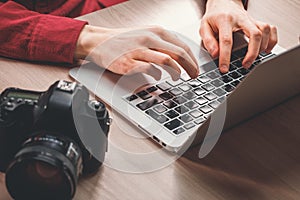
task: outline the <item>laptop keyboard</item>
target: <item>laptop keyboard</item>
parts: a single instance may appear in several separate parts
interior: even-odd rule
[[[257,65],[266,59],[274,56],[274,54],[261,53],[250,68],[248,69],[243,68],[242,61],[247,51],[247,46],[237,51],[233,52],[230,65],[229,72],[225,74],[221,74],[216,66],[218,66],[218,60],[214,60],[214,64],[206,65],[205,70],[206,72],[199,75],[197,79],[191,79],[187,76],[182,77],[176,81],[168,80],[155,85],[149,86],[146,88],[133,94],[129,94],[124,97],[126,101],[138,109],[151,117],[167,129],[173,134],[178,135],[184,133],[184,132],[202,124],[210,115],[239,84],[248,73]]]

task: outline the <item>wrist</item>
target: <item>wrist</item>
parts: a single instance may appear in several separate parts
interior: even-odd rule
[[[207,0],[206,5],[206,10],[208,10],[217,6],[224,5],[228,5],[228,3],[233,3],[238,6],[242,8],[245,8],[246,5],[243,5],[245,4],[243,3],[248,1],[238,0]]]
[[[106,40],[109,36],[108,31],[109,33],[109,29],[102,28],[94,26],[89,25],[85,25],[85,26],[82,30],[78,38],[74,55],[74,57],[76,60],[81,59],[85,59],[97,45]]]

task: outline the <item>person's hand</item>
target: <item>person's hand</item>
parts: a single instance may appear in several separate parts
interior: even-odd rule
[[[188,73],[191,78],[197,78],[199,71],[197,62],[188,46],[178,39],[176,35],[160,27],[151,27],[128,29],[107,29],[86,25],[79,36],[75,53],[75,59],[86,59],[92,61],[100,66],[118,74],[125,75],[144,72],[150,75],[157,79],[159,79],[161,75],[161,71],[155,67],[152,63],[165,67],[165,69],[173,75],[176,71],[177,77],[181,73],[180,66]]]
[[[206,6],[206,12],[203,17],[201,24],[200,33],[204,45],[213,58],[219,56],[219,65],[220,71],[224,73],[228,72],[231,54],[233,40],[232,33],[237,31],[241,31],[249,38],[248,51],[242,63],[245,68],[249,68],[260,52],[265,52],[269,53],[277,43],[277,30],[274,26],[252,19],[244,8],[241,0],[208,0]]]

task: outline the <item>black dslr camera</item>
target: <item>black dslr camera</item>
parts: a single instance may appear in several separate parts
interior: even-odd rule
[[[56,81],[46,92],[39,92],[17,89],[19,88],[8,88],[0,95],[0,171],[6,173],[6,185],[9,192],[14,199],[65,200],[72,199],[75,193],[79,175],[84,174],[88,174],[96,172],[102,164],[107,148],[107,137],[111,120],[104,104],[98,101],[93,100],[89,100],[89,91],[83,86],[74,82]]]

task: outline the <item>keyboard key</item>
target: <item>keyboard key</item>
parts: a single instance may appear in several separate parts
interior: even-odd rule
[[[196,95],[200,96],[204,94],[205,93],[207,92],[205,90],[201,88],[198,88],[193,91]]]
[[[215,99],[219,97],[213,93],[209,93],[203,96],[210,101]]]
[[[153,108],[156,112],[161,113],[165,112],[167,109],[165,106],[161,105],[158,105]]]
[[[241,68],[242,66],[242,61],[241,60],[237,60],[232,63],[232,64],[238,68]]]
[[[182,84],[184,85],[179,86],[179,90],[180,89],[185,92],[189,91],[193,88],[192,87],[186,84]]]
[[[213,71],[207,74],[207,75],[211,80],[212,78],[212,80],[220,77],[222,76],[218,73],[216,73]]]
[[[154,86],[150,87],[145,90],[150,93],[156,91],[158,89]]]
[[[237,79],[237,78],[241,77],[241,73],[240,75],[239,73],[234,71],[234,72],[229,73],[229,76],[233,78],[233,79]]]
[[[243,75],[245,75],[249,73],[250,71],[249,70],[244,68],[239,68],[241,69],[236,70]]]
[[[260,55],[261,57],[265,57],[271,54],[272,53],[261,52]]]
[[[238,59],[240,59],[240,58],[232,54],[231,53],[231,57],[230,62],[232,62]]]
[[[220,97],[221,96],[225,95],[226,93],[226,91],[222,90],[224,89],[219,88],[215,90],[214,89],[213,93]]]
[[[126,100],[131,101],[132,101],[138,98],[138,96],[133,94],[133,95],[130,96],[126,98]]]
[[[251,69],[255,66],[261,63],[263,61],[260,60],[258,60],[254,62],[253,65],[254,65]]]
[[[221,103],[217,101],[214,101],[208,105],[214,109],[216,109],[220,104]]]
[[[194,101],[200,105],[202,105],[208,102],[208,100],[202,97],[200,97],[194,100]]]
[[[237,86],[240,82],[241,81],[237,80],[231,83],[233,86],[237,87]]]
[[[161,94],[160,93],[159,97],[166,101],[173,98],[173,95],[167,92],[165,92]]]
[[[186,114],[184,115],[179,117],[179,119],[186,123],[187,123],[193,120],[193,119],[190,115]]]
[[[154,118],[155,120],[162,124],[168,121],[169,119],[166,117],[162,115],[160,115],[156,118]]]
[[[197,124],[201,124],[205,122],[207,120],[203,117],[201,117],[197,119],[193,122]]]
[[[209,83],[206,84],[201,87],[207,91],[210,91],[214,89],[215,89],[215,87]]]
[[[180,121],[181,120],[175,119],[171,121],[170,121],[163,125],[170,130],[173,130],[177,128],[182,125],[184,124]]]
[[[175,110],[180,114],[182,114],[188,112],[189,110],[186,106],[182,105],[175,108]]]
[[[211,81],[210,83],[216,87],[219,87],[225,84],[222,80],[218,79]]]
[[[223,75],[221,78],[221,79],[224,83],[228,83],[232,81],[233,79],[226,75]]]
[[[157,86],[160,90],[165,91],[166,91],[171,88],[171,85],[167,84],[169,83],[164,82],[157,85]]]
[[[189,91],[189,92],[183,94],[182,96],[189,100],[195,98],[196,96],[197,95],[193,92]]]
[[[151,99],[150,99],[141,103],[137,104],[136,106],[142,110],[144,111],[145,110],[152,107],[153,106],[162,102],[163,101],[157,98],[153,98]]]
[[[190,123],[185,125],[184,124],[184,128],[188,130],[196,126],[195,125],[194,123]]]
[[[144,90],[139,92],[137,94],[135,94],[144,100],[148,99],[152,97],[152,95],[150,95],[147,91]]]
[[[256,61],[261,59],[263,57],[259,55],[258,55],[255,60],[256,60]]]
[[[275,54],[269,54],[268,56],[264,57],[261,59],[262,61],[272,58],[276,56]]]
[[[169,91],[172,95],[177,96],[181,94],[182,94],[182,90],[178,89],[179,88],[175,88]]]
[[[184,132],[186,130],[182,128],[180,128],[173,131],[173,133],[177,135],[178,135]]]
[[[156,118],[160,115],[158,114],[154,111],[151,109],[147,110],[146,112],[144,112],[154,118]]]
[[[202,116],[204,114],[198,110],[195,110],[189,113],[192,117],[197,118]]]
[[[228,92],[230,92],[234,90],[234,87],[232,85],[228,84],[223,88]]]
[[[157,114],[157,113],[150,109],[146,111],[147,114],[160,123],[164,123],[168,121],[168,118],[162,115]]]
[[[171,80],[168,80],[167,83],[174,87],[179,85],[183,83],[183,80],[179,79],[175,81]]]
[[[237,69],[238,67],[232,64],[230,64],[229,71],[233,71]]]
[[[199,81],[194,79],[194,80],[189,81],[188,84],[193,87],[197,87],[201,85],[201,81],[200,83]]]
[[[200,108],[200,110],[205,114],[207,114],[213,111],[213,109],[207,105]]]
[[[175,102],[179,104],[182,104],[186,102],[187,101],[184,97],[180,96],[176,97],[172,100]]]
[[[184,105],[190,109],[191,109],[191,110],[196,108],[200,105],[198,104],[197,103],[193,101],[190,101],[185,104]]]
[[[211,79],[208,77],[204,75],[203,75],[199,77],[198,80],[203,83],[206,83],[210,81]]]
[[[164,102],[163,105],[170,109],[176,107],[178,104],[171,100]]]
[[[191,80],[190,76],[186,73],[185,73],[181,74],[181,75],[180,79],[185,82]]]
[[[166,115],[166,116],[172,119],[180,115],[174,110],[170,110],[164,114]]]

